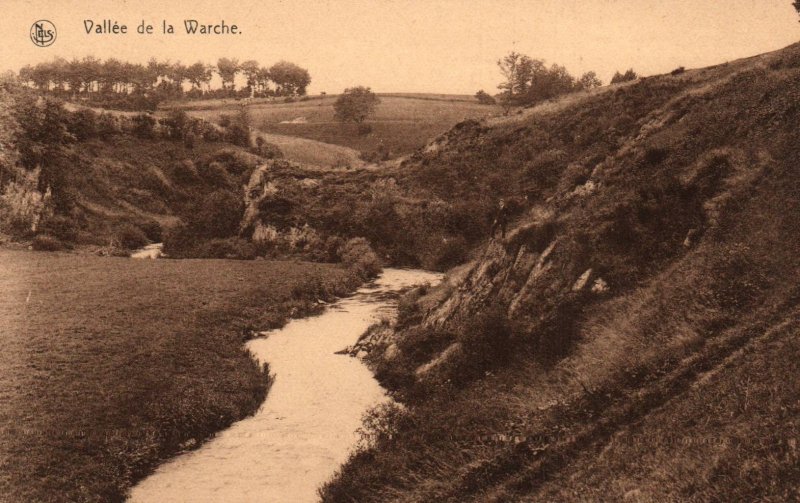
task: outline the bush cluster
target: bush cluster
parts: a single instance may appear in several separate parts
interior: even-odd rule
[[[372,249],[368,241],[362,237],[358,237],[347,240],[338,250],[338,254],[343,264],[348,267],[356,271],[362,276],[366,278],[377,276],[381,269],[381,261]]]
[[[142,229],[130,223],[124,223],[117,228],[114,234],[119,246],[125,249],[130,250],[141,248],[149,243],[148,237]]]
[[[41,251],[58,251],[63,250],[67,247],[63,242],[56,237],[45,234],[39,234],[33,238],[31,245],[34,250]]]

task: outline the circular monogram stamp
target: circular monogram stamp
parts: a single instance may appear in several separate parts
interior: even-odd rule
[[[55,25],[51,22],[47,20],[39,20],[34,22],[30,30],[30,38],[34,44],[40,47],[46,47],[52,45],[56,38],[57,33]]]

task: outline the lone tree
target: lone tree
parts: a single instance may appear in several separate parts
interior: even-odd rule
[[[794,2],[793,4],[799,15],[800,13],[800,0],[798,0]]]
[[[599,79],[594,71],[590,71],[585,73],[577,80],[576,85],[576,90],[586,90],[593,89],[599,87],[603,85],[601,80]]]
[[[361,125],[368,117],[374,113],[375,109],[381,100],[373,93],[369,87],[357,86],[359,87],[348,88],[338,97],[334,104],[335,115],[334,116],[337,120],[343,123],[350,122]]]

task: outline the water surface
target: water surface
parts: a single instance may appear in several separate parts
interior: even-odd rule
[[[268,362],[275,381],[262,407],[254,416],[238,422],[198,449],[182,455],[166,463],[132,490],[130,502],[306,502],[318,500],[316,491],[347,458],[358,439],[356,432],[365,411],[386,398],[384,391],[359,359],[334,353],[353,344],[370,325],[394,311],[396,303],[396,292],[414,285],[439,282],[440,275],[422,271],[387,269],[378,280],[361,289],[354,296],[336,301],[320,316],[290,321],[283,329],[267,333],[266,337],[250,341],[247,346],[259,362]]]

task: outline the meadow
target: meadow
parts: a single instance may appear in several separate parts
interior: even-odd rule
[[[497,106],[479,104],[474,98],[460,95],[418,94],[379,94],[381,101],[374,115],[366,123],[373,128],[369,134],[359,135],[355,124],[342,124],[334,119],[334,104],[336,96],[319,97],[287,103],[256,100],[249,106],[253,127],[266,133],[297,137],[345,147],[361,152],[371,152],[382,146],[389,151],[390,158],[406,155],[423,146],[429,141],[448,130],[457,123],[470,118],[477,119],[501,114],[502,110]],[[187,104],[185,108],[191,115],[214,121],[222,114],[232,114],[237,111],[240,103],[233,100],[211,100],[207,102],[194,102]]]
[[[4,250],[0,252],[0,369],[0,501],[123,501],[127,488],[162,461],[180,451],[194,447],[215,432],[254,412],[264,400],[270,381],[267,368],[259,368],[243,350],[243,343],[256,331],[281,326],[289,316],[300,316],[319,309],[318,300],[347,292],[361,282],[346,269],[333,265],[296,262],[204,260],[136,260],[71,254]]]

